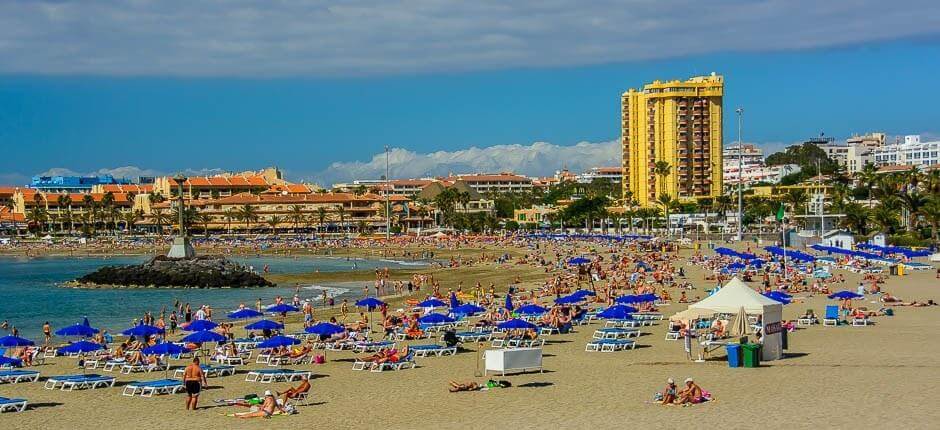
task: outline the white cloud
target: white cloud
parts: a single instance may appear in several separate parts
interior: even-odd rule
[[[391,149],[389,155],[390,178],[416,178],[432,176],[445,176],[451,173],[499,172],[508,171],[526,175],[537,176],[551,175],[564,167],[576,173],[597,166],[615,166],[620,164],[620,145],[617,140],[597,143],[583,142],[568,147],[539,141],[528,145],[500,145],[482,148],[472,147],[468,149],[453,151],[439,151],[431,153],[419,153],[399,148]],[[357,179],[376,179],[385,175],[386,158],[384,152],[376,154],[368,162],[336,162],[314,176],[315,180],[325,185]]]
[[[125,178],[135,180],[139,177],[144,176],[160,176],[174,174],[178,172],[177,170],[171,171],[165,171],[154,169],[141,168],[136,166],[121,166],[123,167],[106,168],[102,168],[93,171],[79,172],[69,168],[59,167],[54,167],[38,174],[40,176],[88,176],[105,175],[109,174],[116,178]],[[186,168],[178,171],[189,176],[207,176],[228,172],[220,168]]]
[[[940,3],[935,0],[866,0],[821,2],[814,0],[733,0],[706,2],[699,0],[601,0],[589,1],[539,0],[499,1],[417,0],[279,1],[263,0],[217,1],[13,0],[0,3],[0,73],[209,76],[339,76],[478,70],[520,67],[571,66],[703,54],[719,51],[755,51],[805,49],[936,34],[940,28]]]

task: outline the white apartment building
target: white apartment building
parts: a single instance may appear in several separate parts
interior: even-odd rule
[[[782,177],[799,171],[799,167],[795,165],[773,166],[765,166],[764,162],[763,151],[754,145],[744,144],[746,145],[732,145],[723,149],[723,176],[725,185],[736,185],[743,179],[743,185],[748,186],[759,182],[778,183]]]
[[[577,182],[582,183],[590,183],[597,179],[602,179],[607,180],[613,183],[620,184],[623,178],[622,171],[623,173],[623,168],[619,166],[615,167],[593,167],[588,171],[578,175],[576,177]]]
[[[940,141],[922,142],[920,135],[906,135],[903,143],[891,144],[875,149],[871,153],[871,157],[875,165],[880,166],[894,165],[915,166],[927,166],[940,164]]]

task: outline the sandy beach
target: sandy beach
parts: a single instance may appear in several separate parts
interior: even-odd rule
[[[101,426],[219,429],[238,428],[479,428],[496,426],[515,428],[676,428],[701,427],[870,428],[879,427],[932,428],[940,415],[930,399],[940,397],[940,389],[931,376],[940,371],[939,307],[897,307],[893,317],[876,317],[873,327],[809,327],[790,334],[788,357],[753,369],[728,369],[721,351],[704,364],[687,361],[680,342],[664,340],[667,322],[644,328],[637,349],[614,353],[590,353],[583,350],[598,322],[577,328],[576,333],[546,337],[544,371],[507,376],[513,387],[480,392],[448,393],[448,380],[483,382],[476,344],[452,357],[418,358],[417,369],[379,373],[351,371],[352,352],[327,352],[327,364],[296,366],[314,372],[309,406],[299,406],[297,415],[244,421],[222,415],[237,411],[231,407],[216,407],[211,399],[240,397],[268,389],[283,390],[293,383],[262,384],[245,382],[244,371],[264,366],[252,363],[241,367],[235,376],[209,379],[210,387],[202,393],[200,411],[184,412],[184,394],[146,398],[120,396],[123,383],[162,378],[164,373],[119,375],[116,388],[69,392],[44,390],[41,383],[0,384],[0,396],[27,398],[32,408],[24,413],[0,415],[1,428],[89,428]],[[541,268],[485,263],[471,267],[433,271],[445,288],[493,282],[501,292],[516,275],[522,278],[524,287],[534,287],[546,276]],[[693,407],[663,406],[651,402],[652,394],[662,389],[667,376],[680,380],[691,376],[717,400]],[[940,285],[933,270],[889,278],[882,288],[907,301],[937,299]],[[809,308],[820,314],[831,301],[819,295],[784,307],[784,319],[794,319]],[[75,358],[58,357],[34,368],[45,376],[76,373]],[[702,268],[686,264],[687,279],[696,286],[690,296],[700,295],[713,284],[703,280]],[[845,289],[853,289],[861,276],[840,270],[846,277]],[[280,282],[316,281],[316,273],[305,276],[283,277]],[[687,305],[674,303],[660,309],[667,316],[684,309]],[[293,323],[286,332],[299,331],[300,323]],[[392,279],[405,279],[406,273],[394,273]],[[679,253],[683,264],[690,251]],[[176,368],[186,361],[173,361]]]

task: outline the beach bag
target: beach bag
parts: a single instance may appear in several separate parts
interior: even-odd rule
[[[314,363],[317,364],[325,364],[325,358],[322,354],[320,355],[316,355],[314,358]]]

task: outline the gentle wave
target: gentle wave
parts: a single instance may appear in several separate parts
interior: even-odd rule
[[[334,298],[349,292],[350,289],[338,287],[330,287],[315,285],[303,287],[301,288],[305,290],[310,290],[321,291],[326,292],[327,296]],[[322,296],[317,296],[313,298],[322,300]]]
[[[403,266],[425,266],[429,264],[429,263],[421,261],[407,261],[387,259],[380,259],[379,261],[397,264]]]

